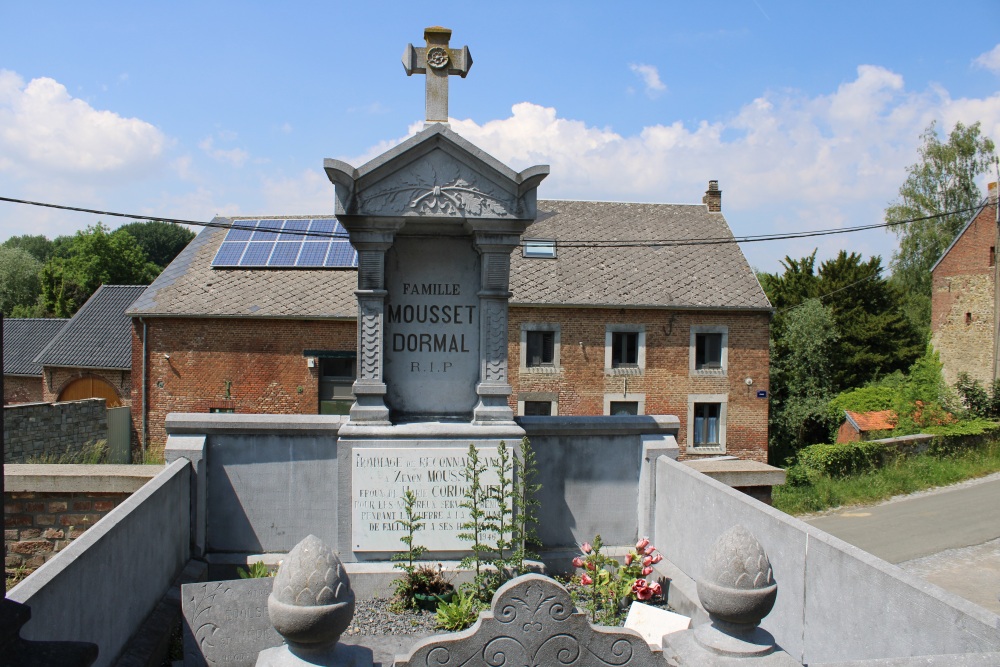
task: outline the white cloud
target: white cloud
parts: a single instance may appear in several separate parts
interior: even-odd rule
[[[639,64],[633,63],[629,65],[632,72],[638,75],[642,80],[644,84],[646,94],[651,97],[655,97],[666,90],[666,86],[661,79],[657,67],[647,64]]]
[[[298,177],[264,178],[260,188],[266,211],[275,212],[285,215],[331,214],[334,207],[334,187],[323,171],[311,170],[304,170]]]
[[[997,74],[1000,74],[1000,43],[992,49],[982,54],[975,59],[973,63],[978,66],[991,71]]]
[[[240,167],[244,165],[249,157],[249,153],[245,150],[239,148],[223,149],[215,147],[214,137],[207,137],[198,143],[198,147],[214,160],[227,163],[235,167]],[[231,140],[235,135],[225,132],[220,132],[220,137],[224,140]]]
[[[143,171],[159,161],[168,143],[162,132],[149,123],[136,118],[124,118],[110,111],[97,110],[81,99],[72,97],[64,86],[51,78],[38,78],[27,83],[13,71],[0,70],[0,154],[4,155],[0,168],[19,177],[27,177],[43,173],[100,175],[113,174],[130,176]]]

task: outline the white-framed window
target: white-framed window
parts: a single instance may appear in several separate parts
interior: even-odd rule
[[[691,326],[690,339],[689,369],[690,375],[717,376],[726,376],[728,369],[728,327],[723,325],[717,326]]]
[[[628,324],[610,324],[606,326],[605,351],[605,373],[613,375],[634,375],[641,374],[645,366],[646,348],[646,337],[644,325]]]
[[[688,394],[687,435],[687,447],[690,452],[724,453],[726,449],[726,430],[728,394]]]
[[[520,357],[519,372],[524,373],[554,373],[560,371],[560,325],[551,323],[522,323],[520,337]]]
[[[558,393],[554,392],[526,392],[518,394],[518,405],[517,414],[520,416],[558,416]]]
[[[625,415],[645,415],[645,393],[629,393],[625,394],[621,393],[608,393],[604,395],[604,415],[620,416]]]

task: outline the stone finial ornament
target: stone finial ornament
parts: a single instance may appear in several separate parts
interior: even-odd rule
[[[703,606],[713,620],[753,628],[770,612],[776,599],[777,589],[768,557],[759,543],[744,527],[737,525],[720,536],[713,546],[705,572],[705,576],[697,582],[697,590]]]
[[[338,645],[338,640],[353,618],[355,607],[355,597],[347,574],[338,556],[318,537],[309,535],[296,545],[281,564],[274,580],[272,592],[268,598],[268,610],[270,619],[276,630],[285,640],[284,646],[262,651],[258,658],[257,667],[305,665],[372,665],[371,650]]]
[[[801,664],[776,646],[772,635],[757,625],[772,609],[776,601],[777,589],[769,559],[757,539],[743,526],[738,525],[729,529],[718,538],[709,552],[703,577],[697,581],[698,596],[711,621],[694,629],[663,636],[664,654],[676,665],[700,665],[718,667],[752,664],[758,667],[789,667]]]

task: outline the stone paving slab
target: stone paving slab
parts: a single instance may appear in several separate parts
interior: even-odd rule
[[[1000,550],[1000,537],[983,544],[946,550],[935,554],[899,563],[901,568],[995,613],[1000,614]]]

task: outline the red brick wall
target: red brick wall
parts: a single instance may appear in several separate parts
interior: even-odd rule
[[[124,406],[129,406],[131,391],[131,384],[130,372],[126,370],[80,369],[56,367],[45,367],[43,382],[43,402],[58,402],[60,394],[66,386],[75,380],[88,376],[97,377],[105,381],[112,386]]]
[[[26,377],[5,375],[3,379],[4,384],[3,399],[3,405],[20,403],[39,402],[43,401],[43,395],[42,378],[38,377]]]
[[[513,391],[511,406],[516,409],[518,392],[557,392],[559,415],[603,415],[605,393],[621,392],[624,377],[604,375],[605,324],[614,323],[644,324],[646,333],[646,367],[643,375],[627,377],[629,393],[645,393],[645,414],[676,414],[681,420],[680,443],[685,446],[688,394],[728,394],[727,453],[754,460],[767,461],[767,400],[756,398],[756,391],[769,389],[769,314],[647,310],[548,308],[510,308],[509,375]],[[241,413],[316,414],[318,410],[318,368],[308,368],[302,354],[305,349],[356,350],[356,323],[352,321],[323,321],[155,318],[148,321],[149,439],[150,452],[161,453],[166,438],[163,426],[169,412],[206,412],[215,407],[231,407]],[[553,322],[561,325],[561,372],[555,375],[518,375],[521,322]],[[729,334],[728,374],[724,377],[689,377],[690,326],[695,325],[727,325]],[[133,330],[133,421],[136,434],[141,433],[142,324],[135,320]],[[750,389],[743,382],[748,376],[755,381]],[[230,382],[230,397],[226,396],[226,380]]]
[[[166,439],[164,420],[169,412],[208,412],[213,408],[233,408],[238,413],[318,414],[318,368],[308,368],[303,352],[308,349],[352,351],[356,349],[356,322],[349,321],[148,318],[148,416],[150,453],[161,453]],[[142,427],[142,322],[133,320],[133,351],[132,416],[136,439]]]
[[[994,294],[994,267],[990,265],[990,250],[996,242],[995,206],[987,206],[958,239],[933,272],[932,305],[932,343],[940,355],[947,384],[954,384],[959,373],[964,372],[988,385],[993,378]]]
[[[10,492],[4,494],[5,568],[25,567],[31,569],[39,567],[128,497],[130,493],[105,493],[83,492],[74,493]]]
[[[643,324],[646,335],[646,357],[644,373],[637,376],[627,376],[629,393],[645,393],[645,414],[677,415],[681,421],[679,436],[682,455],[686,455],[688,394],[728,394],[726,454],[766,462],[768,400],[755,398],[757,390],[769,390],[769,314],[689,311],[512,307],[509,312],[509,374],[512,387],[511,406],[516,410],[518,393],[558,393],[558,415],[599,415],[604,413],[604,394],[622,392],[625,377],[605,374],[605,333],[607,324]],[[519,374],[521,324],[527,322],[560,324],[560,372],[555,374]],[[692,377],[689,372],[690,334],[692,325],[725,325],[728,329],[728,371],[725,377]],[[743,380],[753,378],[753,386],[748,388]]]

